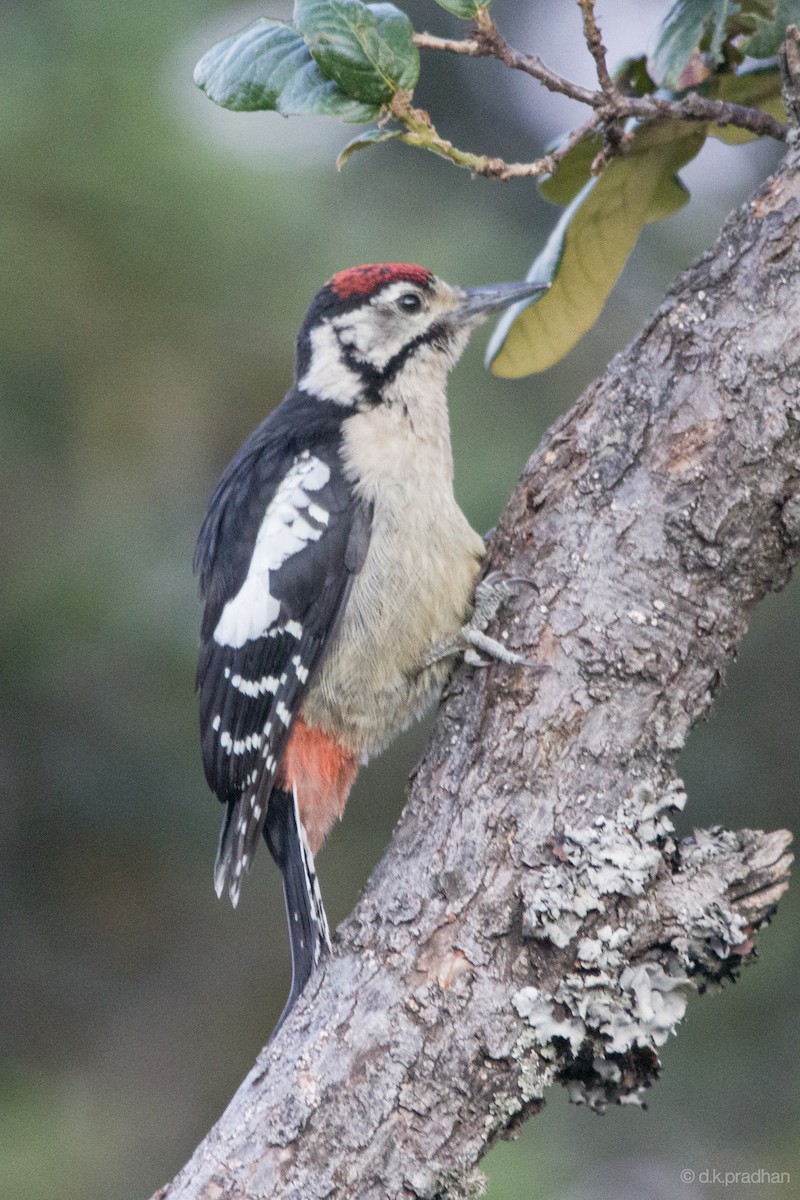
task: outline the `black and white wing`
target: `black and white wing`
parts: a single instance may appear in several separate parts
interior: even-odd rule
[[[341,469],[338,448],[342,419],[333,422],[322,405],[291,396],[251,435],[226,470],[215,493],[199,537],[195,560],[205,604],[197,678],[204,768],[210,787],[227,806],[215,868],[215,884],[218,894],[227,886],[233,904],[238,900],[242,874],[249,867],[261,832],[287,740],[302,699],[334,636],[354,577],[363,562],[369,539],[371,512],[356,499]]]

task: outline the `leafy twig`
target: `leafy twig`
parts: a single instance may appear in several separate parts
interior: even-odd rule
[[[740,127],[762,136],[770,136],[780,141],[786,141],[787,126],[762,110],[718,100],[706,99],[693,91],[678,101],[649,96],[639,97],[625,95],[615,89],[614,106],[620,117],[636,117],[644,119],[670,119],[686,121],[702,121]],[[520,53],[508,45],[486,10],[480,10],[476,18],[479,37],[490,54],[512,68],[530,75],[550,90],[602,111],[608,107],[608,97],[603,90],[592,91],[576,84],[548,68],[537,55]]]
[[[480,9],[476,15],[474,36],[466,39],[448,39],[425,33],[414,34],[414,41],[419,48],[474,57],[493,57],[511,69],[522,71],[551,91],[594,109],[593,117],[573,132],[557,150],[529,163],[505,163],[502,159],[463,152],[438,135],[427,113],[412,108],[392,105],[393,112],[408,128],[403,140],[430,149],[451,161],[482,176],[500,179],[539,176],[552,173],[556,165],[583,136],[594,129],[603,130],[604,147],[593,165],[594,172],[600,169],[609,158],[624,152],[626,146],[621,124],[630,117],[642,120],[669,120],[727,125],[745,129],[757,135],[787,141],[788,126],[762,110],[720,100],[707,99],[692,91],[678,100],[647,96],[628,96],[616,87],[608,69],[602,37],[594,12],[594,0],[577,0],[583,16],[586,44],[595,62],[599,88],[586,88],[553,71],[538,55],[522,53],[511,46],[500,33],[487,9]]]

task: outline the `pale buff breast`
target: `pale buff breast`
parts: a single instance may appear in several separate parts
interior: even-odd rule
[[[458,631],[469,617],[475,580],[484,551],[483,540],[470,526],[457,504],[452,491],[452,461],[444,389],[437,394],[427,393],[424,408],[399,400],[354,416],[345,423],[345,457],[363,497],[374,504],[372,532],[365,562],[354,583],[338,635],[303,705],[303,720],[332,732],[360,755],[370,756],[416,718],[435,700],[452,666],[452,658],[426,668],[425,659],[444,638]]]

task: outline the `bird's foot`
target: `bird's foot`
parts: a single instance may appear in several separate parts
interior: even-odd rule
[[[490,659],[510,665],[524,666],[537,672],[543,672],[547,668],[524,657],[511,650],[501,641],[487,635],[485,631],[505,601],[515,593],[516,585],[523,584],[534,586],[532,581],[519,577],[503,578],[499,572],[493,572],[480,581],[475,590],[473,615],[470,620],[455,634],[449,636],[436,645],[427,656],[425,665],[429,666],[448,657],[463,653],[465,661],[470,665],[484,667],[490,665]]]

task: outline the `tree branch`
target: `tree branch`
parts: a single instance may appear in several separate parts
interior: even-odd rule
[[[759,109],[703,98],[694,91],[679,100],[660,99],[652,96],[638,97],[625,95],[614,88],[612,111],[619,118],[635,117],[650,119],[661,117],[679,120],[704,121],[740,127],[762,136],[766,135],[781,141],[786,141],[787,126]],[[550,90],[600,110],[609,110],[609,94],[602,89],[594,91],[579,86],[548,68],[537,55],[520,53],[508,45],[486,10],[481,10],[476,18],[476,25],[484,51],[499,59],[508,67],[528,74]]]
[[[673,763],[692,726],[708,709],[725,665],[760,598],[783,585],[800,554],[800,150],[793,149],[773,178],[729,221],[714,249],[684,275],[639,339],[552,429],[532,459],[497,528],[490,565],[537,582],[535,603],[524,587],[497,633],[551,667],[543,679],[518,668],[458,669],[391,845],[354,912],[339,930],[334,953],[185,1169],[159,1194],[162,1200],[464,1197],[475,1166],[490,1144],[542,1106],[546,1086],[561,1081],[575,1100],[594,1106],[638,1097],[658,1073],[658,1048],[683,1014],[687,989],[727,975],[750,955],[754,930],[771,914],[788,878],[788,834],[711,830],[677,842],[668,815],[684,801]]]
[[[788,126],[760,109],[702,97],[693,91],[678,100],[649,96],[630,96],[618,89],[608,71],[605,49],[594,11],[594,0],[577,0],[582,13],[586,44],[595,62],[600,90],[582,87],[546,66],[538,55],[521,53],[509,45],[499,31],[487,9],[480,9],[475,18],[475,36],[468,39],[447,39],[424,33],[414,34],[417,47],[475,57],[494,57],[508,67],[526,73],[554,93],[566,96],[593,109],[594,117],[557,149],[529,163],[507,163],[497,157],[477,155],[460,150],[438,135],[427,113],[414,109],[400,94],[399,105],[393,104],[393,114],[404,122],[408,113],[412,118],[409,135],[403,135],[403,140],[427,148],[478,175],[500,179],[536,177],[553,172],[557,164],[583,134],[597,127],[604,132],[604,148],[595,163],[598,171],[615,155],[625,151],[623,124],[629,118],[709,123],[743,128],[757,135],[787,141]]]

